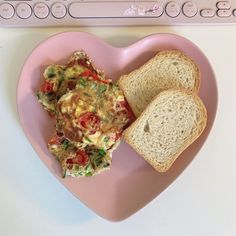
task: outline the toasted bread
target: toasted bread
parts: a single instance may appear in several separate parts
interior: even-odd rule
[[[123,132],[123,137],[126,142],[159,172],[166,172],[182,152],[200,136],[206,126],[207,120],[207,111],[201,99],[194,93],[178,90],[171,89],[159,93],[135,122]]]
[[[180,51],[178,50],[165,50],[158,53],[151,59],[139,68],[126,75],[121,76],[119,80],[118,79],[118,84],[124,92],[126,98],[134,113],[137,118],[155,96],[164,90],[173,88],[180,89],[184,89],[193,92],[198,92],[200,84],[200,71],[196,63],[189,57]]]

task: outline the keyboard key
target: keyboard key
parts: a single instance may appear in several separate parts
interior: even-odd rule
[[[217,5],[216,5],[218,9],[230,9],[231,7],[231,3],[228,1],[221,1],[217,2]]]
[[[233,10],[233,15],[236,16],[236,9]]]
[[[192,17],[196,15],[198,11],[197,5],[193,2],[186,2],[183,6],[182,10],[185,16],[190,17]]]
[[[218,10],[217,13],[218,16],[221,17],[227,17],[231,16],[231,10]]]
[[[33,10],[36,17],[40,19],[44,19],[47,18],[48,14],[49,16],[49,7],[44,3],[39,3],[35,4],[35,5]]]
[[[0,17],[2,17],[4,19],[9,19],[13,17],[14,13],[14,9],[12,5],[8,3],[4,3],[0,5]]]
[[[32,10],[29,4],[25,3],[20,3],[17,5],[16,12],[17,14],[20,18],[25,19],[29,18],[31,16],[32,12]]]
[[[165,10],[166,10],[166,14],[171,17],[176,17],[180,14],[181,8],[179,4],[175,2],[172,1],[172,2],[167,3]]]
[[[215,15],[215,11],[212,9],[202,9],[200,13],[201,16],[207,18],[213,17]]]
[[[52,15],[56,18],[60,19],[65,17],[66,13],[67,13],[67,9],[64,4],[57,2],[59,3],[54,3],[51,8]]]

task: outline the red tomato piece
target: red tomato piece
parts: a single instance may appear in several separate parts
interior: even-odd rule
[[[135,118],[135,116],[127,101],[122,101],[118,103],[117,103],[116,107],[118,111],[123,110],[125,110],[129,119],[131,120],[129,121],[133,121]]]
[[[72,141],[79,142],[83,141],[82,140],[82,134],[81,130],[78,129],[74,129],[70,126],[66,128],[65,127],[63,131],[65,136],[65,137]]]
[[[61,141],[61,138],[56,134],[52,136],[48,142],[48,145],[60,145]]]
[[[100,123],[100,119],[95,113],[91,112],[87,112],[83,114],[79,117],[79,124],[84,128],[89,130],[91,134],[94,134],[99,128]]]
[[[83,72],[80,76],[88,77],[92,77],[93,79],[94,80],[107,84],[111,82],[106,80],[101,80],[96,74],[89,70],[87,70]]]
[[[71,67],[75,66],[76,65],[80,65],[84,67],[88,67],[89,65],[89,63],[86,63],[89,61],[85,58],[80,58],[82,59],[75,59],[69,62],[71,63],[68,63],[68,66]]]
[[[85,76],[83,77],[91,76],[92,72],[89,70],[85,70],[84,72],[79,75],[81,76]]]
[[[119,140],[122,136],[122,132],[119,132],[115,134],[115,141]]]
[[[42,84],[41,91],[44,93],[49,93],[53,92],[53,90],[54,84],[51,82],[46,80],[43,85]]]
[[[70,165],[73,164],[77,164],[83,166],[87,165],[88,161],[89,161],[89,157],[87,153],[84,150],[78,149],[76,153],[76,156],[72,158],[67,159],[66,162],[66,163]]]

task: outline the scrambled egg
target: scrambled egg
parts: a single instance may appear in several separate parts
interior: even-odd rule
[[[50,116],[54,117],[56,121],[56,132],[48,142],[48,146],[51,153],[56,156],[60,163],[63,170],[64,176],[68,175],[75,176],[90,176],[101,172],[109,168],[111,161],[111,154],[113,150],[117,145],[120,139],[122,132],[129,124],[134,116],[127,103],[122,92],[117,85],[113,83],[105,77],[104,73],[95,69],[92,65],[91,61],[84,52],[77,52],[72,57],[67,65],[51,65],[47,67],[44,73],[45,80],[37,94],[38,100],[48,112]]]

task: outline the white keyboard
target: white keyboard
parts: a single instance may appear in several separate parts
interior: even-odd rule
[[[228,1],[199,0],[197,1],[184,1],[179,0],[173,1],[162,0],[152,1],[142,0],[138,1],[116,0],[52,0],[29,0],[25,1],[19,0],[0,0],[0,27],[33,27],[56,26],[85,26],[108,25],[167,25],[190,24],[236,24],[236,0]]]

